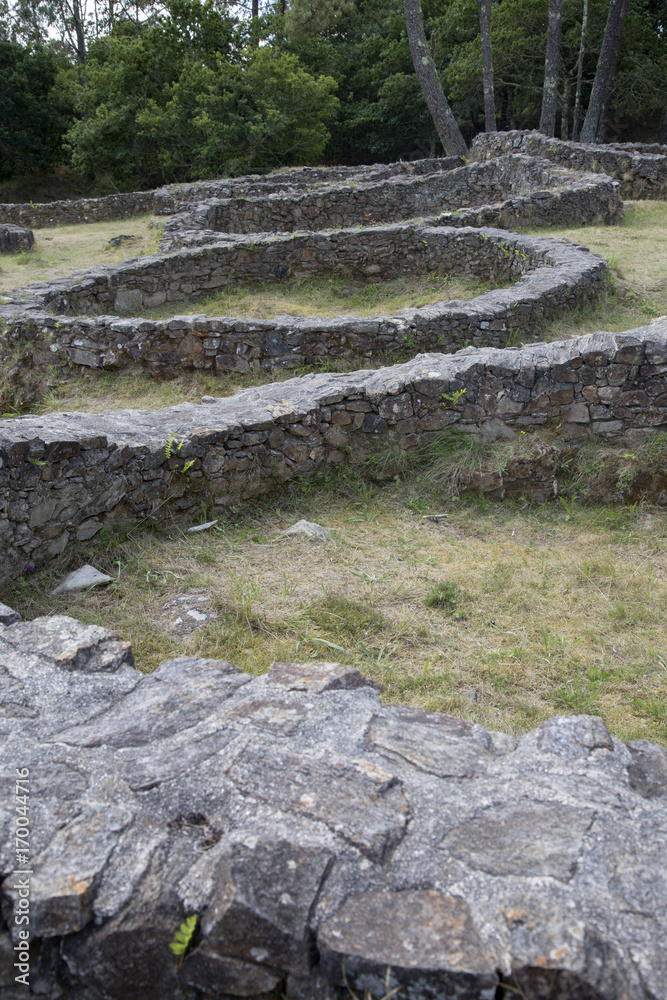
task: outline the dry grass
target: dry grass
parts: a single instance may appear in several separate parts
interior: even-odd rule
[[[99,413],[109,409],[123,409],[127,408],[150,410],[175,405],[182,402],[199,402],[202,395],[228,396],[243,388],[292,377],[295,373],[291,371],[220,375],[197,371],[188,372],[168,381],[148,379],[142,374],[131,375],[105,371],[85,370],[78,374],[54,385],[44,395],[38,404],[31,406],[31,412],[40,414],[49,412],[76,411],[91,413]]]
[[[115,265],[129,258],[157,252],[159,235],[162,223],[153,224],[151,215],[138,215],[127,219],[78,225],[70,225],[34,230],[35,244],[30,252],[0,256],[0,293],[38,281],[69,276],[76,270],[99,265]],[[110,239],[121,234],[135,237],[134,241],[125,243],[116,248],[107,246]]]
[[[269,319],[282,315],[313,317],[334,317],[340,315],[393,315],[410,306],[419,307],[446,300],[468,300],[487,291],[504,285],[486,283],[463,276],[430,274],[417,275],[405,274],[386,281],[371,283],[343,276],[319,277],[296,281],[256,283],[225,288],[208,297],[196,301],[188,311],[211,316],[233,316]],[[165,318],[173,315],[176,307],[173,302],[146,312],[150,318]]]
[[[543,338],[550,341],[579,336],[601,330],[616,332],[647,324],[653,318],[667,314],[667,202],[645,201],[625,201],[625,220],[617,226],[592,226],[530,231],[531,235],[561,237],[584,245],[591,250],[604,256],[610,264],[611,280],[608,294],[597,304],[550,324],[545,330]]]
[[[384,684],[385,699],[461,715],[492,728],[517,733],[532,728],[551,715],[582,712],[602,715],[614,734],[625,739],[646,738],[667,744],[667,654],[665,619],[667,596],[667,512],[648,508],[585,508],[575,505],[494,504],[447,499],[422,477],[372,489],[350,473],[339,473],[323,483],[288,487],[281,498],[250,515],[247,509],[211,531],[191,537],[176,527],[154,533],[134,528],[128,534],[110,533],[79,548],[78,559],[89,559],[118,579],[108,590],[69,597],[49,597],[54,581],[73,565],[71,555],[59,566],[14,583],[0,597],[28,617],[59,612],[111,627],[133,642],[139,668],[150,671],[166,658],[188,652],[228,659],[254,674],[263,672],[272,660],[334,659],[352,663]],[[186,641],[166,632],[161,607],[167,598],[195,586],[213,594],[220,618]],[[301,516],[324,524],[332,537],[326,545],[279,539],[279,532]],[[449,516],[436,524],[421,515],[444,510]]]

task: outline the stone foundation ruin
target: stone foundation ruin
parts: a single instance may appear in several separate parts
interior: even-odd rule
[[[622,744],[595,716],[555,717],[518,739],[445,715],[381,703],[374,685],[345,664],[279,663],[255,679],[224,661],[188,657],[166,663],[148,677],[136,670],[130,645],[103,628],[58,616],[27,622],[0,604],[0,681],[3,794],[0,800],[0,997],[19,1000],[28,990],[16,985],[14,963],[30,952],[31,993],[55,1000],[340,1000],[394,991],[407,1000],[504,1000],[520,991],[531,1000],[655,1000],[665,992],[667,752],[645,740]],[[41,566],[120,520],[172,519],[212,502],[220,511],[337,463],[361,463],[384,447],[411,451],[448,428],[504,438],[526,429],[561,425],[564,439],[639,440],[667,425],[667,321],[616,334],[502,350],[513,329],[527,330],[598,294],[606,263],[580,246],[468,226],[618,219],[620,178],[583,176],[517,155],[463,167],[458,159],[362,168],[321,168],[44,206],[0,206],[0,217],[34,226],[110,218],[146,211],[173,215],[163,239],[198,246],[23,289],[2,307],[3,345],[34,366],[142,364],[153,375],[192,366],[241,371],[356,353],[371,356],[407,347],[439,351],[473,342],[457,354],[425,353],[404,364],[340,375],[319,374],[161,410],[27,416],[0,422],[0,581]],[[229,282],[347,267],[375,280],[397,269],[454,268],[516,282],[467,303],[441,303],[392,317],[257,321],[189,316],[160,321],[104,315],[192,297]],[[13,809],[18,768],[30,772],[32,854],[29,938],[12,919],[24,906]],[[191,916],[197,923],[182,966],[168,949],[180,924]],[[306,217],[319,232],[262,237],[264,219],[292,230]],[[403,204],[428,216],[428,225],[395,223]],[[322,233],[339,216],[360,228]],[[634,165],[658,155],[620,151]],[[459,204],[445,204],[445,192],[457,189]]]
[[[547,238],[524,237],[499,230],[396,225],[236,241],[130,261],[115,268],[101,267],[69,279],[40,283],[14,294],[14,304],[0,307],[3,338],[8,348],[23,348],[31,364],[66,368],[78,365],[121,368],[139,363],[151,373],[169,375],[191,367],[220,371],[246,371],[252,368],[295,367],[321,359],[351,355],[386,358],[409,349],[451,351],[468,344],[502,346],[513,336],[533,333],[547,320],[597,298],[604,286],[606,262],[582,247]],[[123,310],[140,314],[142,308],[175,301],[196,303],[198,295],[243,281],[272,282],[335,273],[376,282],[403,273],[464,274],[492,281],[515,281],[511,287],[491,291],[468,301],[451,301],[405,310],[395,316],[302,319],[285,316],[265,321],[200,315],[180,316],[165,320],[131,319],[91,313]]]
[[[366,178],[307,189],[278,190],[267,194],[254,184],[249,192],[226,192],[224,197],[208,197],[204,200],[179,204],[175,213],[166,223],[161,241],[162,249],[208,244],[220,238],[220,233],[252,233],[256,232],[335,229],[378,222],[397,221],[420,217],[425,225],[490,226],[502,227],[596,223],[611,224],[623,216],[616,182],[597,174],[581,174],[555,166],[548,159],[511,155],[424,174]]]

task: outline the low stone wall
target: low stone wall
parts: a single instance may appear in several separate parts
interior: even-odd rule
[[[226,178],[168,185],[154,191],[154,210],[156,214],[169,215],[187,205],[213,198],[227,198],[264,196],[276,193],[292,192],[296,193],[334,185],[341,182],[356,183],[371,183],[394,177],[416,177],[449,170],[463,165],[462,156],[447,157],[358,166],[316,167],[289,168],[264,175],[247,175],[235,178]]]
[[[153,191],[115,194],[97,198],[55,201],[43,204],[33,203],[0,204],[0,221],[39,229],[62,225],[96,222],[124,218],[153,211]]]
[[[3,695],[2,798],[3,906],[0,921],[0,996],[15,1000],[33,993],[72,1000],[182,1000],[186,997],[270,1000],[343,1000],[351,994],[384,997],[386,988],[412,1000],[486,1000],[520,994],[535,1000],[653,1000],[664,995],[667,826],[667,751],[645,740],[624,743],[612,737],[601,718],[587,715],[554,717],[517,739],[447,715],[382,704],[375,686],[352,667],[336,663],[273,663],[265,676],[251,678],[226,661],[189,657],[168,661],[147,677],[134,668],[130,645],[103,628],[60,616],[0,626]],[[168,949],[181,922],[195,916],[196,930],[182,964]],[[29,831],[29,857],[17,853],[17,827]]]
[[[605,174],[619,181],[622,197],[632,199],[667,199],[667,154],[636,152],[634,148],[626,149],[621,147],[568,142],[548,137],[537,131],[517,131],[481,133],[474,138],[471,150],[472,159],[486,160],[510,153],[523,153],[533,156],[544,157],[560,165],[576,170]]]
[[[597,334],[563,342],[502,350],[469,348],[454,355],[420,355],[404,365],[343,375],[313,375],[236,393],[233,397],[151,411],[109,411],[101,415],[61,414],[22,417],[0,422],[0,580],[21,572],[28,562],[41,566],[77,541],[91,538],[102,526],[123,518],[164,520],[189,510],[200,510],[203,498],[224,507],[266,492],[295,477],[310,476],[332,463],[363,462],[370,453],[388,444],[414,449],[428,436],[450,426],[476,431],[493,421],[494,433],[558,424],[614,439],[630,429],[647,434],[667,424],[667,320],[621,334]]]
[[[4,222],[37,228],[119,219],[150,212],[163,215],[171,214],[184,204],[207,197],[229,196],[234,194],[261,193],[266,194],[272,191],[297,190],[315,185],[325,185],[336,181],[355,178],[366,179],[406,174],[418,175],[447,169],[462,164],[460,156],[403,163],[381,164],[353,167],[297,168],[263,176],[254,175],[188,184],[167,185],[154,191],[139,191],[115,194],[94,198],[56,201],[45,203],[0,203],[0,223]]]
[[[582,175],[554,167],[549,159],[512,155],[425,175],[395,176],[370,183],[350,182],[302,191],[292,190],[264,195],[257,194],[204,200],[185,207],[166,222],[160,242],[161,249],[208,244],[220,239],[220,232],[237,233],[328,229],[422,217],[431,225],[525,225],[610,224],[623,217],[617,181],[598,174]]]
[[[218,371],[245,371],[253,367],[295,367],[329,356],[390,357],[407,350],[452,350],[467,344],[502,346],[518,331],[524,336],[541,328],[544,322],[596,297],[603,286],[607,266],[602,258],[565,241],[522,236],[492,229],[434,228],[399,225],[218,244],[210,247],[131,261],[116,268],[98,268],[74,278],[30,286],[13,306],[0,307],[0,335],[6,351],[23,350],[26,363],[65,368],[76,365],[118,367],[141,364],[154,374],[170,375],[183,368],[214,368]],[[124,307],[139,312],[143,306],[190,298],[213,288],[244,281],[275,281],[318,274],[341,273],[376,281],[404,272],[428,272],[461,274],[516,283],[466,301],[453,301],[404,310],[396,316],[302,319],[285,316],[265,321],[224,317],[178,316],[162,321],[107,316],[74,318],[59,314],[62,310],[90,312]],[[57,315],[43,312],[48,305]]]

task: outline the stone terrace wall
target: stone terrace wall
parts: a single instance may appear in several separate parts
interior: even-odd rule
[[[649,433],[667,424],[667,320],[621,334],[597,334],[563,342],[502,350],[469,348],[454,355],[420,355],[404,365],[343,375],[313,375],[239,392],[235,396],[197,405],[189,403],[157,411],[109,411],[98,416],[78,413],[22,417],[0,422],[0,579],[20,573],[28,561],[41,566],[77,541],[91,538],[102,526],[123,518],[164,520],[189,510],[200,511],[203,498],[224,507],[266,492],[295,477],[311,476],[330,463],[363,462],[369,453],[391,442],[413,449],[428,436],[450,426],[475,431],[492,419],[514,430],[554,424],[615,438],[630,430]],[[465,390],[455,406],[442,396]]]
[[[509,153],[523,153],[533,156],[545,157],[560,165],[578,170],[605,174],[619,181],[621,194],[625,199],[667,199],[667,155],[642,153],[611,146],[574,143],[548,137],[537,131],[517,131],[478,134],[473,141],[471,155],[475,160],[487,160]]]
[[[0,823],[0,871],[5,874],[0,922],[0,997],[15,1000],[34,994],[71,1000],[183,1000],[187,997],[270,1000],[345,1000],[344,976],[358,996],[382,997],[388,965],[391,988],[409,1000],[486,1000],[516,996],[517,984],[530,1000],[649,1000],[664,997],[667,827],[667,751],[647,741],[620,742],[596,716],[556,717],[516,739],[451,716],[381,703],[375,686],[354,668],[336,663],[273,663],[265,676],[251,677],[225,661],[189,657],[168,661],[147,677],[134,668],[130,645],[103,628],[58,616],[0,626],[0,681],[4,704]],[[17,863],[15,795],[30,795],[30,866]],[[181,967],[168,947],[180,922],[196,913],[199,929]],[[32,943],[30,990],[13,982],[28,949],[17,933],[23,927]],[[21,885],[29,887],[30,923],[27,928],[12,919],[22,911]],[[29,769],[28,782],[16,781],[18,767]]]
[[[463,165],[462,156],[448,157],[362,166],[312,167],[292,168],[265,175],[248,175],[235,178],[226,178],[168,185],[154,192],[155,211],[159,214],[171,214],[186,205],[213,198],[248,197],[286,192],[299,192],[334,185],[340,182],[357,183],[369,183],[402,176],[423,176],[452,169]]]
[[[564,241],[519,236],[501,231],[394,226],[224,244],[131,262],[116,268],[95,269],[84,277],[29,287],[24,304],[0,307],[1,337],[7,352],[21,346],[33,364],[63,368],[74,365],[123,367],[140,363],[153,373],[171,374],[183,367],[214,368],[219,371],[245,371],[252,367],[294,367],[326,357],[354,354],[369,357],[390,357],[406,350],[452,350],[467,344],[503,346],[516,330],[525,336],[539,329],[543,322],[596,297],[603,285],[607,266],[600,257]],[[492,291],[469,301],[453,301],[404,310],[395,317],[303,319],[284,316],[268,321],[181,315],[164,321],[45,314],[44,307],[86,311],[124,307],[134,310],[240,280],[277,281],[289,276],[306,276],[331,271],[349,272],[372,281],[407,272],[470,273],[479,277],[518,281],[509,288]]]
[[[328,229],[428,216],[429,225],[497,225],[503,222],[510,226],[536,224],[556,225],[615,222],[623,216],[617,181],[593,173],[586,176],[557,168],[547,159],[513,155],[420,176],[393,177],[371,183],[347,183],[309,190],[203,200],[174,215],[166,224],[160,242],[163,251],[182,246],[201,245],[219,240],[219,232],[238,233]],[[434,220],[433,213],[449,213]]]
[[[297,168],[265,176],[253,175],[215,181],[168,185],[154,191],[143,191],[114,194],[97,198],[55,201],[42,204],[24,203],[0,204],[0,222],[43,228],[60,225],[120,219],[143,213],[172,214],[181,204],[207,197],[252,192],[268,193],[273,190],[297,189],[318,184],[326,184],[343,179],[391,176],[395,174],[422,174],[449,169],[462,163],[460,156],[407,163],[382,164],[344,168]]]

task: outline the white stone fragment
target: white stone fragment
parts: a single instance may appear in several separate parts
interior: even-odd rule
[[[187,529],[189,533],[201,532],[207,530],[211,528],[217,524],[219,519],[217,519],[198,525],[193,526]]]
[[[97,586],[105,586],[113,582],[113,578],[107,575],[102,573],[90,564],[86,564],[68,575],[55,589],[51,591],[52,595],[64,593],[72,593],[88,589]]]

